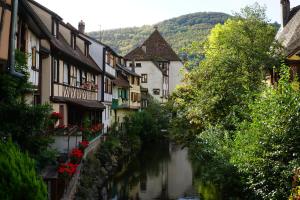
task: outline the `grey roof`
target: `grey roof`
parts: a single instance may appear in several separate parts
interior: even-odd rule
[[[296,53],[300,50],[300,11],[298,10],[297,12],[293,14],[293,16],[286,25],[282,28],[281,28],[277,34],[276,39],[282,44],[285,49],[286,52],[285,52],[287,56],[290,56]]]

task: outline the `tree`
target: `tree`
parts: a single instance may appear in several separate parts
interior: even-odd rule
[[[264,86],[263,81],[267,72],[277,63],[280,56],[273,56],[276,51],[275,39],[276,30],[265,18],[265,10],[256,3],[254,6],[243,9],[241,14],[232,19],[227,20],[224,25],[219,24],[215,26],[204,45],[204,59],[185,79],[186,84],[177,90],[173,97],[175,108],[177,107],[180,115],[196,128],[203,130],[210,125],[215,125],[220,124],[227,130],[235,130],[237,123],[247,118],[248,103],[251,102]]]
[[[47,199],[47,191],[46,186],[43,181],[36,173],[34,160],[30,158],[27,154],[23,154],[10,140],[5,143],[0,141],[0,172],[1,176],[0,183],[0,199],[7,200],[12,200],[16,199],[23,200],[21,199],[40,200]]]
[[[267,88],[262,94],[251,106],[250,121],[246,121],[241,124],[237,133],[232,150],[231,162],[237,166],[240,172],[244,174],[250,188],[254,190],[257,195],[263,199],[288,199],[292,185],[293,170],[300,166],[299,151],[300,153],[300,120],[299,116],[300,106],[300,96],[299,91],[293,89],[293,84],[289,83],[290,77],[289,68],[284,65],[281,75],[281,79],[279,83],[278,89]]]

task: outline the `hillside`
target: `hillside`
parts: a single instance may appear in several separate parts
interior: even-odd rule
[[[173,48],[177,53],[180,53],[180,49],[185,46],[196,40],[199,41],[203,40],[208,34],[211,29],[218,23],[223,23],[231,16],[225,13],[209,12],[199,12],[197,13],[189,14],[163,21],[157,24],[153,25],[147,25],[140,27],[123,28],[110,30],[106,30],[101,33],[101,41],[106,44],[110,46],[115,50],[121,55],[125,55],[127,53],[146,39],[151,33],[154,30],[153,27],[158,25],[158,29]],[[95,38],[99,39],[100,35],[99,32],[90,32],[89,35]]]

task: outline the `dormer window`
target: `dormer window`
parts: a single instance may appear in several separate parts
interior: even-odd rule
[[[76,49],[76,35],[72,33],[71,36],[71,47],[74,49]]]
[[[59,29],[59,25],[57,21],[55,19],[51,20],[53,21],[52,26],[52,32],[53,36],[57,38],[58,36]]]
[[[85,49],[84,50],[85,56],[88,56],[89,54],[89,47],[88,43],[85,43]]]

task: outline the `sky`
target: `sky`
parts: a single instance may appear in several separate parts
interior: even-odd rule
[[[267,7],[267,15],[270,20],[273,21],[281,22],[281,15],[280,0],[35,0],[45,6],[59,15],[63,18],[64,22],[68,22],[77,27],[80,20],[85,22],[87,32],[118,28],[138,26],[155,24],[164,20],[186,14],[197,12],[213,11],[231,14],[238,11],[247,5],[251,5],[256,2]],[[300,0],[290,0],[292,7],[300,5]]]

